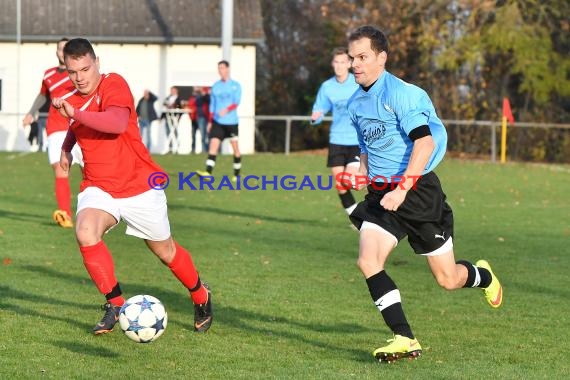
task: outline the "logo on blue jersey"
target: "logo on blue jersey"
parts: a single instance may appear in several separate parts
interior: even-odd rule
[[[362,131],[363,139],[366,144],[371,144],[380,139],[384,137],[386,133],[386,127],[380,121],[376,120],[367,120],[364,124],[363,122]]]
[[[334,103],[334,113],[337,114],[347,115],[348,114],[347,103],[347,99],[342,99],[335,102]]]

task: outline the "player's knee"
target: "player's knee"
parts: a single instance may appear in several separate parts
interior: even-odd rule
[[[439,286],[446,290],[453,290],[458,288],[458,283],[457,276],[450,275],[444,274],[440,274],[442,275],[436,275],[435,277],[437,282]]]
[[[169,266],[172,264],[176,255],[176,250],[177,250],[173,242],[169,242],[160,246],[150,247],[152,252],[159,258],[164,265]]]
[[[75,234],[76,232],[76,238],[80,246],[84,247],[87,246],[91,246],[96,244],[100,241],[100,237],[95,234],[93,230],[86,226],[81,224],[77,224]]]
[[[376,273],[378,270],[378,263],[375,261],[368,258],[363,257],[359,257],[357,260],[357,265],[361,272],[365,274],[365,275],[371,273]]]
[[[356,263],[358,267],[362,272],[363,268],[367,266],[366,260],[363,258],[359,257],[356,262]]]

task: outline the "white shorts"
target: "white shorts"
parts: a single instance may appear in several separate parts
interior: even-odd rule
[[[96,187],[88,187],[78,195],[78,200],[77,213],[86,208],[92,208],[105,211],[113,216],[118,224],[122,218],[127,225],[126,234],[152,241],[162,241],[168,239],[171,235],[169,221],[167,213],[167,203],[166,196],[163,190],[156,190],[152,189],[138,195],[127,198],[114,198],[106,192]]]
[[[58,131],[50,134],[47,139],[47,147],[48,157],[50,165],[60,162],[62,147],[64,141],[68,131]],[[78,144],[75,144],[71,152],[73,157],[73,161],[72,164],[78,164],[83,166],[82,155],[81,149]]]

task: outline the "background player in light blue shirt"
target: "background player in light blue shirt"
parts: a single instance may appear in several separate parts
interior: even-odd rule
[[[405,357],[418,357],[423,350],[413,334],[402,307],[399,289],[386,272],[385,267],[388,257],[400,240],[406,237],[416,254],[425,256],[434,277],[439,285],[446,290],[481,287],[490,306],[496,308],[502,304],[502,288],[486,260],[480,260],[474,265],[467,261],[455,261],[453,249],[453,215],[438,178],[433,170],[442,159],[446,149],[446,131],[425,91],[394,76],[385,70],[388,53],[388,41],[383,32],[371,26],[362,26],[350,35],[348,51],[356,81],[360,86],[348,102],[348,112],[357,131],[361,152],[359,174],[371,181],[364,201],[360,202],[349,217],[360,231],[360,240],[358,265],[366,280],[372,299],[394,336],[388,345],[376,349],[373,354],[377,360],[390,362]]]
[[[333,118],[329,134],[329,146],[327,166],[331,168],[333,177],[336,179],[339,175],[347,177],[347,183],[350,176],[358,171],[360,151],[356,132],[349,118],[346,106],[348,98],[358,89],[358,85],[354,80],[354,76],[349,72],[350,66],[347,48],[337,48],[333,50],[332,65],[335,75],[321,84],[313,108],[311,118],[312,124],[319,124],[326,113],[332,112]],[[356,201],[348,186],[343,186],[337,181],[337,189],[342,205],[349,216],[356,206]]]
[[[239,150],[238,139],[239,133],[238,128],[239,120],[237,112],[237,108],[241,100],[241,85],[236,81],[230,78],[229,61],[223,60],[218,63],[218,72],[221,79],[214,83],[211,89],[210,100],[210,118],[207,126],[207,130],[210,143],[206,163],[206,171],[197,171],[198,176],[211,176],[216,163],[217,154],[221,143],[225,138],[230,138],[234,159],[233,167],[234,171],[234,176],[232,180],[236,182],[241,170],[241,154]]]

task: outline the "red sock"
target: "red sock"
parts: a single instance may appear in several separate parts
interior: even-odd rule
[[[96,245],[79,247],[81,252],[84,264],[91,278],[100,292],[105,295],[108,302],[116,306],[122,306],[125,300],[121,294],[120,288],[114,273],[114,266],[111,254],[102,240]]]
[[[70,217],[71,215],[71,193],[69,181],[68,177],[55,177],[55,188],[56,200],[58,205],[58,209],[62,210],[67,212]]]
[[[190,253],[182,247],[175,241],[174,242],[176,249],[175,255],[173,261],[168,266],[173,273],[185,287],[189,289],[192,300],[194,304],[202,304],[206,302],[208,298],[207,290],[205,288],[201,283],[197,272],[192,260]]]

